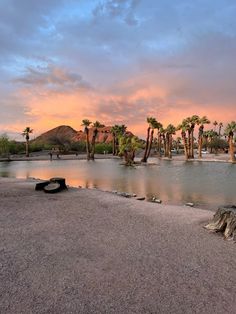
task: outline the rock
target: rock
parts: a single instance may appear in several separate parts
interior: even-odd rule
[[[136,199],[142,201],[140,200],[145,200],[145,197],[137,197]]]
[[[189,202],[184,205],[186,206],[193,207],[194,205],[194,203]]]

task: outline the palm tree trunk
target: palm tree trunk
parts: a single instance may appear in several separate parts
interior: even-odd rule
[[[172,151],[171,153],[172,147],[172,136],[170,133],[169,138],[169,149],[168,147],[169,152],[169,156],[168,156],[171,160],[172,156]]]
[[[185,159],[188,160],[188,155],[189,157],[188,152],[188,141],[186,136],[186,132],[182,131],[181,135],[183,140],[184,149],[185,155]]]
[[[114,133],[113,136],[113,143],[112,141],[113,149],[113,154],[115,157],[116,153],[116,138]]]
[[[148,149],[146,157],[146,161],[147,160],[150,154],[150,153],[152,146],[153,139],[154,129],[152,129],[151,132],[150,138],[149,142]]]
[[[90,157],[93,161],[94,160],[95,150],[95,142],[98,132],[97,128],[95,128],[93,132],[93,135],[91,143],[91,150]]]
[[[158,149],[159,157],[161,157],[161,141],[162,143],[160,131],[158,129]]]
[[[150,131],[150,127],[148,127],[147,131],[147,135],[145,149],[143,157],[141,160],[141,162],[147,162],[147,153],[149,145]]]
[[[229,144],[230,156],[231,162],[235,163],[234,162],[236,161],[234,151],[233,136],[233,134],[229,134],[229,138],[228,140]]]
[[[191,146],[190,153],[190,157],[194,159],[194,129],[191,129]]]
[[[198,141],[198,157],[201,158],[202,158],[202,144],[203,140],[202,135],[200,135]]]
[[[29,157],[29,139],[26,139],[26,157]]]
[[[86,126],[85,128],[86,138],[86,148],[87,156],[87,160],[90,160],[90,150],[89,135],[89,130]]]

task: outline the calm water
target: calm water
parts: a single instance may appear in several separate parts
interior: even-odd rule
[[[59,176],[65,177],[67,184],[74,186],[79,186],[91,188],[98,188],[104,190],[112,190],[123,191],[147,197],[156,196],[162,199],[163,203],[174,204],[183,204],[187,202],[194,202],[199,207],[214,209],[219,205],[224,204],[236,204],[236,165],[224,163],[207,163],[200,162],[188,163],[177,161],[162,161],[154,158],[155,165],[141,166],[134,168],[129,168],[120,164],[120,160],[99,160],[89,162],[82,160],[73,160],[67,161],[63,160],[43,161],[0,162],[0,176],[9,177],[25,178],[32,177],[44,179],[49,179],[50,177]]]

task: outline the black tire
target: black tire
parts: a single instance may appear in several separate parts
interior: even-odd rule
[[[59,183],[55,182],[54,183],[52,182],[50,183],[44,187],[45,194],[46,193],[56,193],[60,191],[61,191],[61,185]]]
[[[51,182],[48,180],[44,181],[43,181],[36,184],[35,189],[36,190],[43,190],[45,186],[46,186]]]
[[[61,184],[60,185],[61,190],[66,189],[67,189],[66,183],[65,182],[65,178],[58,177],[54,177],[50,179],[50,182],[57,183]]]

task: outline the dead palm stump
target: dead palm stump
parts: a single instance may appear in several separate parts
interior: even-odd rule
[[[232,205],[228,206],[219,207],[217,211],[214,215],[212,221],[203,228],[205,228],[211,231],[216,232],[221,232],[224,234],[224,238],[227,239],[231,239],[235,241],[236,241],[236,206],[233,205],[231,206]]]

